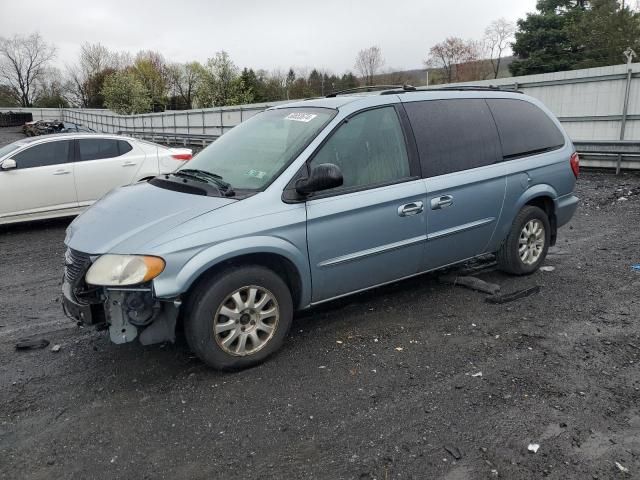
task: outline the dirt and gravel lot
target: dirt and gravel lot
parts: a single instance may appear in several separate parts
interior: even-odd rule
[[[0,478],[91,478],[422,479],[568,479],[640,478],[640,300],[640,274],[630,267],[640,262],[640,176],[583,173],[578,184],[581,206],[572,223],[560,232],[558,243],[546,263],[556,269],[517,279],[491,270],[478,276],[501,285],[504,293],[539,284],[541,293],[503,305],[486,304],[485,294],[439,283],[433,274],[358,295],[297,315],[285,348],[262,366],[236,373],[211,372],[190,354],[185,342],[148,347],[110,344],[105,333],[79,327],[64,318],[59,301],[66,219],[0,228]],[[16,340],[23,338],[47,338],[52,344],[43,350],[15,351]],[[529,443],[540,444],[537,454],[527,451]]]

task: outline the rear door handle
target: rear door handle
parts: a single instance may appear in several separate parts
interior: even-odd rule
[[[403,205],[398,208],[398,215],[404,217],[414,215],[423,212],[423,202],[418,201]]]
[[[445,208],[451,206],[453,203],[453,196],[449,195],[444,195],[442,196],[430,199],[431,210],[435,210]]]
[[[53,175],[64,175],[72,173],[68,170],[65,170],[61,169],[53,172]]]

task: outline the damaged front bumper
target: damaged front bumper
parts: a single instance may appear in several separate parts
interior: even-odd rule
[[[162,300],[155,298],[151,284],[125,288],[93,287],[87,285],[84,280],[84,276],[91,263],[90,256],[69,250],[65,256],[66,264],[62,289],[63,293],[62,304],[65,315],[77,322],[98,327],[107,326],[111,341],[117,344],[131,342],[138,338],[143,345],[175,340],[175,329],[180,306],[180,299]]]

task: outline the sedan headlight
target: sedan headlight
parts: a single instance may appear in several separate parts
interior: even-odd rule
[[[128,286],[143,283],[151,280],[156,277],[164,270],[165,262],[162,258],[151,256],[127,255],[117,255],[107,254],[99,257],[92,265],[86,274],[85,279],[88,284],[102,286]]]

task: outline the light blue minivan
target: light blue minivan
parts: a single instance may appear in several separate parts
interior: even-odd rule
[[[63,306],[68,316],[86,324],[107,325],[112,342],[123,343],[138,339],[143,344],[174,340],[177,322],[181,318],[190,348],[208,365],[224,369],[240,368],[259,363],[283,344],[296,310],[465,261],[481,255],[495,253],[501,270],[518,275],[535,272],[556,240],[557,229],[569,221],[579,202],[573,192],[579,169],[578,154],[557,120],[540,102],[521,93],[485,88],[446,88],[425,90],[397,87],[372,92],[339,94],[270,108],[234,128],[172,174],[112,191],[77,218],[67,229]]]

